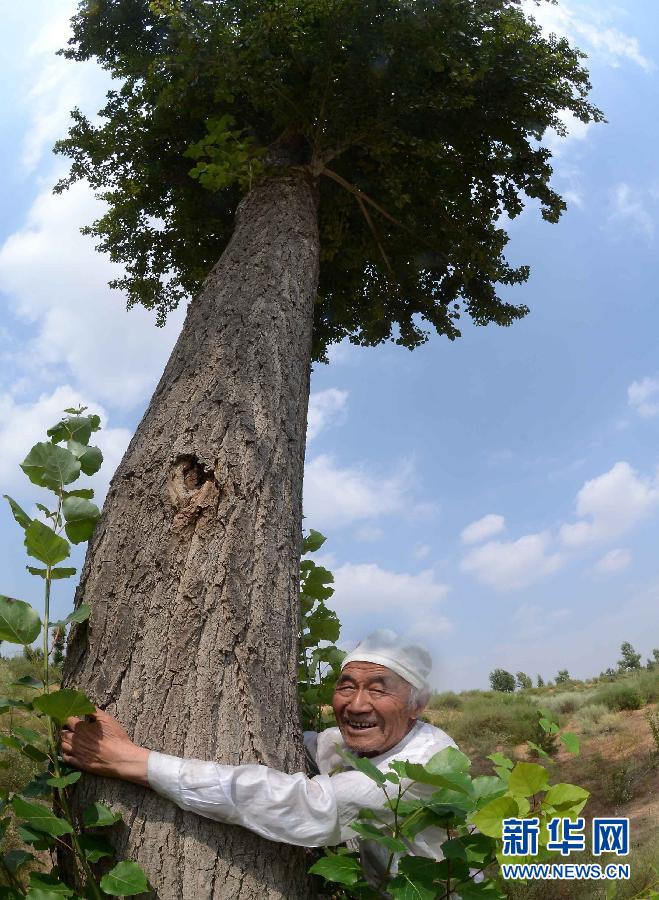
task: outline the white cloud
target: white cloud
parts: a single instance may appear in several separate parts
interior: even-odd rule
[[[428,639],[450,630],[450,622],[441,609],[441,605],[449,590],[446,585],[437,581],[433,570],[429,569],[413,574],[386,569],[374,563],[346,563],[333,569],[335,593],[329,602],[336,611],[344,627],[342,634],[342,644],[348,645],[364,636],[367,631],[380,627],[393,627],[398,633],[418,637],[424,635]],[[324,560],[323,565],[332,565]]]
[[[126,313],[121,294],[108,288],[106,282],[120,270],[104,256],[94,251],[92,240],[79,234],[79,227],[94,220],[102,209],[85,184],[79,183],[63,195],[55,197],[48,189],[37,197],[22,229],[9,237],[0,249],[0,278],[10,311],[35,327],[35,334],[21,353],[12,354],[14,381],[24,368],[50,385],[55,380],[71,380],[84,398],[93,397],[119,408],[130,409],[147,400],[162,370],[181,326],[185,310],[181,308],[172,314],[165,329],[156,328],[153,314],[140,307]]]
[[[331,425],[345,421],[348,392],[335,388],[330,388],[310,395],[307,429],[307,438],[310,442],[323,430]]]
[[[473,544],[494,536],[505,530],[505,520],[503,516],[495,514],[487,514],[478,520],[471,523],[464,528],[461,533],[461,539],[464,544]]]
[[[330,345],[327,350],[328,363],[333,366],[337,365],[353,363],[358,359],[361,350],[358,346],[351,344],[347,338],[341,341]]]
[[[631,554],[628,549],[616,548],[606,553],[602,558],[597,561],[593,567],[593,571],[599,575],[611,575],[619,573],[626,569],[631,561]]]
[[[516,637],[523,640],[535,640],[554,630],[559,622],[563,621],[571,616],[571,610],[565,608],[547,609],[534,604],[522,604],[513,614],[511,618]]]
[[[90,411],[101,415],[101,430],[94,434],[92,442],[102,448],[104,460],[101,470],[89,483],[95,487],[97,501],[103,501],[110,480],[125,451],[131,436],[126,428],[107,428],[108,417],[104,408],[68,385],[61,385],[49,394],[43,394],[32,402],[18,403],[9,393],[0,393],[0,494],[13,492],[20,496],[32,495],[43,489],[33,487],[18,466],[35,443],[47,440],[46,430],[60,419],[65,408],[88,404]],[[86,484],[86,477],[81,480]]]
[[[533,16],[546,34],[552,33],[566,37],[578,47],[588,53],[589,57],[612,67],[619,67],[623,61],[634,63],[647,72],[652,72],[656,67],[653,61],[642,53],[638,39],[608,25],[606,21],[612,11],[599,7],[587,9],[562,1],[558,4],[543,3],[537,4],[530,0],[524,0],[523,6],[527,15]]]
[[[368,524],[358,528],[355,532],[355,538],[363,542],[375,542],[384,537],[385,531],[380,527]]]
[[[561,539],[566,546],[574,548],[602,541],[613,540],[625,533],[651,512],[659,502],[659,490],[658,479],[642,479],[627,462],[622,461],[617,463],[606,473],[586,482],[577,494],[576,511],[581,520],[575,523],[563,525],[560,530]]]
[[[628,397],[628,403],[642,418],[650,418],[656,416],[659,412],[659,377],[645,377],[639,381],[635,381],[629,386],[627,391]]]
[[[414,559],[421,559],[425,558],[430,554],[431,550],[430,546],[426,544],[423,544],[416,546],[413,552]]]
[[[511,542],[491,541],[468,552],[461,562],[461,569],[475,576],[481,582],[498,590],[515,590],[526,586],[558,570],[564,560],[559,553],[550,553],[551,537],[547,532],[530,534]]]
[[[611,193],[609,223],[623,225],[627,231],[632,231],[642,235],[649,241],[653,239],[655,228],[654,219],[644,203],[643,196],[640,192],[631,188],[627,183],[623,182],[615,186]]]
[[[308,523],[315,528],[339,526],[354,522],[372,519],[385,515],[406,510],[410,506],[409,495],[411,484],[411,466],[407,463],[402,464],[394,475],[381,479],[356,466],[342,468],[336,464],[330,455],[322,454],[309,461],[305,467],[303,509]]]
[[[75,107],[95,112],[102,104],[103,97],[111,82],[108,73],[103,71],[94,61],[74,62],[55,55],[57,50],[66,46],[70,33],[69,19],[75,14],[77,4],[72,0],[61,1],[50,8],[26,53],[26,62],[31,73],[36,73],[23,101],[30,119],[30,124],[24,137],[22,163],[25,173],[31,173],[36,168],[46,152],[50,151],[55,141],[66,134],[70,120],[70,111]]]

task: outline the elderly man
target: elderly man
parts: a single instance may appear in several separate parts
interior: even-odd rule
[[[116,720],[99,710],[92,722],[71,718],[62,734],[62,756],[68,764],[92,773],[120,778],[148,786],[186,810],[223,822],[241,825],[270,840],[311,847],[333,845],[356,838],[351,826],[362,808],[377,810],[382,818],[391,818],[383,791],[364,774],[351,768],[337,751],[344,749],[369,758],[383,772],[394,759],[421,763],[455,742],[443,731],[418,719],[429,697],[427,681],[431,666],[430,656],[422,647],[401,643],[392,632],[381,630],[370,635],[346,656],[334,693],[333,706],[338,726],[319,733],[305,732],[305,744],[319,774],[311,778],[302,773],[287,774],[256,764],[232,766],[178,758],[136,746]],[[385,870],[388,853],[376,842],[359,841],[366,875],[374,879]],[[416,837],[410,851],[421,856],[441,858],[439,845],[446,836],[437,829],[429,829]],[[418,784],[419,793],[429,790]]]

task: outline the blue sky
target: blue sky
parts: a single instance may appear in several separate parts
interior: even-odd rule
[[[414,353],[392,345],[370,350],[341,345],[332,352],[332,363],[314,368],[305,479],[305,523],[329,536],[319,556],[336,574],[335,606],[344,622],[343,642],[347,648],[370,628],[387,626],[427,643],[435,658],[434,685],[445,690],[487,686],[487,674],[497,666],[552,678],[560,667],[581,678],[616,663],[620,641],[629,639],[645,657],[659,642],[659,314],[657,276],[659,169],[656,159],[659,70],[659,9],[652,0],[574,1],[539,6],[536,14],[546,28],[568,36],[588,54],[595,101],[605,112],[609,124],[587,127],[571,122],[569,138],[546,136],[555,152],[555,184],[570,206],[558,225],[547,225],[531,207],[510,224],[509,257],[532,266],[531,280],[508,295],[531,306],[531,315],[508,329],[465,327],[455,344],[436,337]],[[107,82],[93,64],[71,64],[52,55],[66,40],[67,20],[76,5],[68,0],[32,0],[28,7],[0,0],[3,23],[0,154],[3,201],[0,211],[0,489],[30,506],[37,497],[16,465],[65,407],[81,401],[102,414],[106,464],[95,480],[101,496],[148,402],[181,325],[182,309],[160,330],[146,310],[125,311],[122,297],[105,286],[114,268],[77,229],[94,218],[100,206],[83,184],[57,198],[49,191],[66,164],[49,151],[55,139],[66,132],[69,110],[77,104],[90,114],[100,107]],[[22,534],[6,511],[0,518],[3,593],[40,603],[38,583],[25,574]],[[55,587],[55,614],[71,609],[72,587],[64,581]]]

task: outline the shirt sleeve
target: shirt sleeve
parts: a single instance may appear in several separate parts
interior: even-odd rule
[[[302,773],[288,774],[260,765],[250,764],[235,766],[179,758],[151,751],[148,758],[148,778],[151,788],[185,810],[225,823],[241,825],[272,841],[310,847],[335,845],[355,835],[349,827],[363,807],[379,808],[383,806],[384,795],[374,782],[360,772],[350,771],[331,776],[321,774],[310,779]]]

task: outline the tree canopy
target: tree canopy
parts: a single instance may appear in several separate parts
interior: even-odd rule
[[[527,197],[538,202],[544,218],[555,223],[566,205],[551,186],[551,153],[539,143],[548,127],[563,133],[565,111],[584,122],[603,120],[601,112],[586,99],[591,86],[579,52],[563,38],[543,36],[534,19],[525,17],[518,0],[149,0],[81,0],[66,57],[79,60],[96,58],[116,80],[96,123],[75,109],[70,133],[55,148],[72,159],[71,173],[57,187],[58,191],[84,177],[108,204],[107,212],[87,230],[127,273],[111,284],[125,291],[129,303],[156,309],[159,323],[186,296],[196,293],[230,238],[236,205],[255,179],[267,174],[278,140],[297,145],[295,164],[319,180],[321,271],[314,326],[314,360],[324,360],[327,346],[347,336],[352,342],[371,346],[392,339],[411,349],[428,339],[429,325],[452,340],[460,335],[459,318],[465,312],[478,324],[509,325],[529,310],[501,298],[501,287],[526,281],[529,268],[511,266],[503,255],[508,238],[501,219],[520,214]]]

